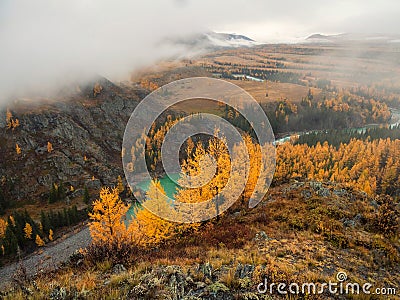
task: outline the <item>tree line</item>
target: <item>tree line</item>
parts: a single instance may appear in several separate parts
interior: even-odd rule
[[[40,215],[40,221],[36,222],[33,219],[27,211],[15,211],[6,219],[0,219],[0,255],[7,257],[12,257],[20,253],[29,253],[53,240],[56,230],[63,227],[74,225],[88,218],[86,210],[79,211],[75,205],[56,212],[52,210],[49,212],[42,211]]]
[[[388,138],[386,139],[367,140],[351,139],[348,144],[341,143],[337,148],[326,141],[322,144],[318,142],[314,145],[285,143],[277,147],[277,153],[276,170],[274,178],[275,185],[293,179],[306,179],[344,183],[348,185],[362,190],[369,194],[385,194],[396,197],[400,196],[400,183],[399,179],[400,173],[400,139],[392,140]]]
[[[328,144],[333,146],[337,148],[342,144],[347,144],[353,139],[364,140],[362,141],[368,140],[370,141],[382,139],[388,139],[393,140],[400,139],[400,125],[395,126],[388,126],[359,129],[329,130],[315,131],[305,134],[300,135],[294,142],[294,144],[306,144],[309,146],[314,146],[318,143],[322,144],[326,141]]]

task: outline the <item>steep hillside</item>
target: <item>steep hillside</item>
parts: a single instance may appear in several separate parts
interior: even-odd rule
[[[76,92],[68,95],[59,95],[50,100],[44,99],[40,101],[20,100],[10,107],[11,119],[19,121],[19,126],[12,129],[7,129],[7,119],[5,110],[1,115],[0,122],[0,174],[4,196],[12,201],[11,206],[18,206],[25,203],[35,203],[39,200],[46,201],[48,192],[53,184],[62,184],[69,189],[68,196],[70,200],[82,196],[84,186],[96,191],[102,185],[115,184],[117,176],[122,174],[120,155],[123,133],[128,119],[140,99],[146,95],[144,90],[118,86],[103,78],[90,84],[76,88]],[[20,155],[16,150],[16,144],[21,149]],[[49,142],[52,149],[48,149]]]

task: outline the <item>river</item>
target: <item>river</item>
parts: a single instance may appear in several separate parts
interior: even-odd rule
[[[360,127],[348,128],[356,131],[360,133],[364,132],[367,129],[377,127],[384,125],[389,125],[391,128],[399,125],[400,123],[400,109],[390,108],[390,109],[392,116],[389,122],[390,123],[374,124],[368,124],[363,127]],[[275,145],[279,145],[289,141],[293,138],[297,138],[300,136],[309,134],[324,131],[322,130],[309,130],[311,131],[296,132],[291,134],[275,140]]]

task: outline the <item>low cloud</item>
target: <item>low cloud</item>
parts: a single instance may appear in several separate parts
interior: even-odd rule
[[[194,0],[155,0],[151,1],[121,0],[116,1],[106,0],[2,0],[0,6],[0,106],[14,97],[37,91],[47,91],[58,87],[70,81],[82,80],[99,74],[114,80],[126,78],[129,73],[141,67],[153,64],[157,61],[166,57],[186,55],[186,49],[171,46],[161,42],[170,37],[196,34],[210,29],[231,32],[243,33],[264,42],[321,31],[342,32],[358,30],[363,30],[363,23],[369,31],[375,28],[381,32],[399,28],[399,18],[390,18],[390,22],[385,23],[385,16],[398,16],[398,1],[380,1],[378,7],[371,1],[334,1],[327,4],[317,0],[299,2],[254,0],[245,2],[241,0],[200,1]]]

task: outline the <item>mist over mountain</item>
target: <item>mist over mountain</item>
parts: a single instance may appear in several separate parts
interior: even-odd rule
[[[355,43],[378,44],[391,44],[400,43],[400,35],[393,34],[367,33],[361,34],[363,33],[345,33],[330,35],[323,34],[317,33],[318,34],[313,34],[309,36],[305,39],[306,42],[317,43]]]
[[[335,2],[327,3],[311,0],[294,4],[290,1],[272,3],[264,1],[253,1],[251,5],[243,5],[243,1],[161,1],[151,2],[122,0],[117,3],[103,0],[81,0],[61,1],[39,0],[34,2],[26,0],[5,0],[0,2],[0,39],[2,43],[0,50],[0,106],[5,106],[13,99],[33,93],[44,93],[59,88],[69,82],[91,79],[93,74],[100,74],[114,81],[125,79],[140,68],[150,66],[162,59],[190,56],[194,54],[185,42],[178,44],[162,43],[167,39],[186,38],[198,34],[201,38],[191,43],[202,44],[202,48],[250,46],[257,43],[249,40],[246,35],[261,43],[290,41],[297,37],[303,38],[313,32],[385,32],[394,33],[399,27],[399,6],[397,1],[388,0],[380,2],[379,6],[364,1],[354,0],[341,5]],[[217,32],[237,32],[246,36],[209,33],[203,34],[210,30]]]
[[[188,49],[190,53],[196,54],[204,52],[211,51],[223,48],[227,48],[252,47],[256,45],[262,44],[244,35],[227,33],[219,33],[211,31],[208,31],[203,33],[199,33],[183,37],[173,38],[167,39],[167,42],[176,47],[182,47]]]

